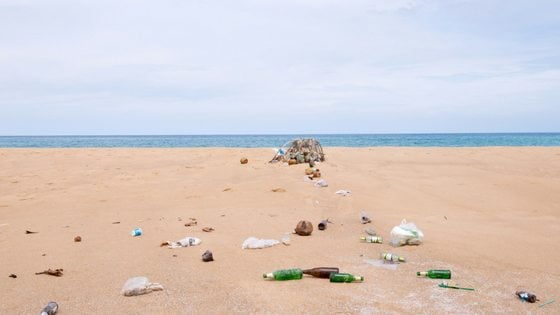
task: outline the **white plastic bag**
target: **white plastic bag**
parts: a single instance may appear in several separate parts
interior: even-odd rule
[[[276,245],[280,243],[278,240],[270,239],[258,239],[254,237],[249,237],[244,241],[242,245],[242,249],[260,249],[270,247]]]
[[[147,277],[134,277],[127,280],[122,289],[121,292],[124,296],[135,296],[150,293],[153,291],[159,291],[163,290],[163,286],[157,283],[150,283]]]
[[[316,187],[328,187],[328,184],[326,180],[322,179],[320,180],[319,180],[313,185]]]
[[[339,190],[334,193],[340,195],[345,196],[349,196],[351,193],[351,191],[345,190]]]
[[[394,227],[391,231],[391,246],[416,245],[420,245],[423,241],[423,235],[422,231],[418,229],[414,223],[407,223],[406,219],[403,219],[400,225]]]

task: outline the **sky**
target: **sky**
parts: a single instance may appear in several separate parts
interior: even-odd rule
[[[0,135],[269,134],[332,133],[541,132],[560,132],[560,1],[433,0],[166,0],[154,1],[132,0],[0,0]]]

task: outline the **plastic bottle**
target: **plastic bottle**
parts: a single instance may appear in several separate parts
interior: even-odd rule
[[[516,293],[515,293],[521,300],[526,301],[530,303],[534,303],[537,301],[539,301],[539,299],[537,299],[536,295],[533,294],[525,291],[516,291]]]
[[[360,237],[360,240],[369,243],[379,243],[379,244],[383,243],[383,238],[380,236],[371,236],[367,235],[369,236],[364,236]]]
[[[40,314],[41,315],[54,315],[57,313],[58,309],[58,304],[55,302],[51,301],[44,307]]]
[[[135,228],[132,232],[131,230],[131,235],[134,236],[141,236],[142,234],[142,229],[138,227],[139,228]]]
[[[361,276],[357,276],[347,273],[331,273],[330,278],[330,282],[334,282],[338,283],[345,282],[363,282],[365,277]]]
[[[405,258],[404,257],[393,254],[392,253],[382,252],[380,256],[381,259],[385,261],[394,262],[405,262]]]
[[[298,280],[302,278],[303,274],[302,270],[298,268],[293,268],[295,269],[288,269],[278,270],[271,273],[267,273],[263,274],[263,278],[268,279],[272,279],[280,281],[289,280]]]
[[[333,273],[339,273],[339,268],[335,267],[317,267],[315,268],[302,270],[303,274],[305,274],[320,278],[329,278],[332,272]]]
[[[451,279],[451,271],[449,270],[429,270],[425,272],[417,272],[417,276],[422,276],[434,279]]]

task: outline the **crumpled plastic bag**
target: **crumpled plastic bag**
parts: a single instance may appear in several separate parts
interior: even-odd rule
[[[163,286],[158,283],[150,283],[147,277],[134,277],[127,280],[122,289],[121,292],[124,296],[135,296],[150,293],[153,291],[159,291],[163,290]]]
[[[322,179],[320,180],[319,180],[315,183],[314,184],[315,187],[328,187],[328,184],[326,180]]]
[[[272,239],[258,239],[254,237],[249,237],[244,241],[242,245],[242,249],[260,249],[264,248],[271,247],[280,243],[280,241]]]
[[[345,196],[349,196],[351,193],[351,191],[345,190],[339,190],[334,193],[340,195]]]
[[[202,240],[198,238],[194,237],[187,237],[175,242],[167,242],[168,246],[168,248],[175,248],[186,247],[195,246],[201,244]]]
[[[391,231],[391,245],[396,247],[406,245],[420,245],[423,241],[424,236],[421,230],[418,229],[414,223],[407,223],[406,219],[403,219],[400,225],[394,227]]]

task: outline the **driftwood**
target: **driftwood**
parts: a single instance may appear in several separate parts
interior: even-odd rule
[[[270,162],[274,162],[281,161],[293,164],[302,163],[323,162],[325,158],[322,147],[318,140],[311,138],[306,139],[298,139],[285,143],[277,152]]]
[[[62,268],[53,270],[49,268],[49,269],[44,271],[35,273],[36,275],[45,274],[53,276],[59,277],[63,275],[63,270]]]

